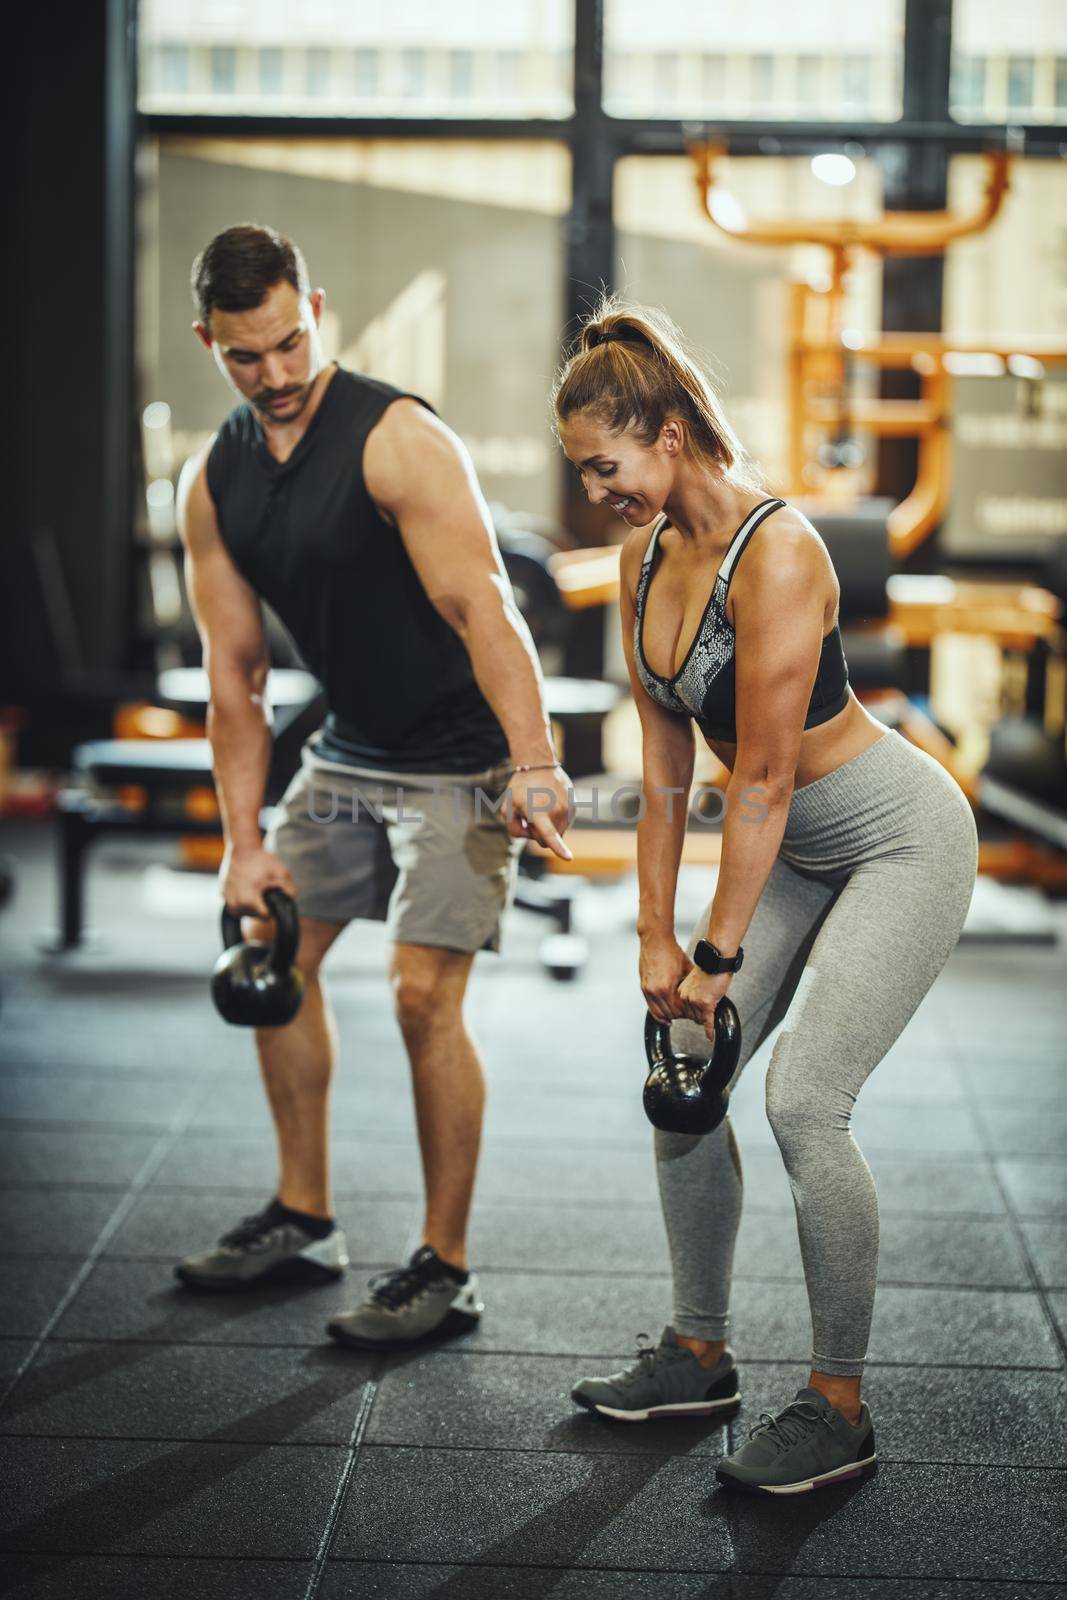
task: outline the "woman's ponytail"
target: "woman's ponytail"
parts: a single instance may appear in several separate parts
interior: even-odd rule
[[[665,420],[677,416],[686,426],[687,445],[697,457],[743,487],[762,488],[759,476],[722,411],[710,380],[686,349],[680,332],[665,312],[626,303],[615,297],[605,297],[594,313],[582,325],[573,350],[558,377],[552,394],[557,421],[588,412],[612,432],[632,430],[646,447],[654,443]]]

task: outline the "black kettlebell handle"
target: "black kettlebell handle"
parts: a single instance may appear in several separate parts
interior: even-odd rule
[[[269,963],[270,970],[278,974],[287,973],[293,965],[299,948],[299,916],[296,903],[286,892],[277,886],[264,890],[263,898],[276,925],[277,931]],[[242,915],[233,912],[224,904],[221,917],[221,928],[224,947],[229,949],[244,943],[241,928]]]
[[[733,1049],[739,1038],[740,1022],[736,1008],[728,996],[723,996],[717,1004],[715,1014],[715,1042],[709,1054],[709,1059]],[[651,1012],[647,1012],[644,1032],[645,1048],[650,1068],[675,1059],[670,1034],[671,1024],[662,1022],[655,1018]]]

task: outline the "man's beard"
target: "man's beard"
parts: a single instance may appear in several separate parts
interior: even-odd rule
[[[253,408],[269,421],[276,418],[278,409],[286,409],[285,421],[291,421],[301,414],[308,404],[313,383],[309,382],[281,392],[272,392],[264,391],[254,396],[251,401]],[[299,397],[299,403],[295,409],[289,409],[291,402]]]

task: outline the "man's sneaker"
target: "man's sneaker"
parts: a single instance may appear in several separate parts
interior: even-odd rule
[[[316,1237],[297,1223],[292,1214],[275,1199],[262,1212],[248,1217],[220,1239],[217,1247],[200,1255],[187,1257],[175,1267],[175,1276],[187,1287],[199,1291],[229,1292],[280,1283],[320,1283],[338,1281],[348,1264],[344,1233],[335,1225],[325,1237]]]
[[[693,1352],[679,1343],[672,1327],[667,1326],[657,1346],[653,1346],[644,1333],[638,1336],[638,1356],[630,1366],[603,1378],[583,1378],[570,1393],[576,1404],[612,1419],[635,1422],[675,1416],[726,1416],[735,1413],[741,1400],[733,1351],[726,1349],[714,1370],[703,1367]]]
[[[776,1417],[764,1411],[743,1447],[721,1460],[715,1475],[723,1487],[761,1494],[790,1495],[855,1478],[874,1471],[877,1458],[871,1413],[863,1403],[858,1424],[852,1426],[820,1391],[805,1386]]]
[[[405,1265],[369,1280],[370,1295],[351,1312],[341,1314],[328,1323],[327,1332],[340,1342],[361,1348],[381,1348],[411,1345],[430,1338],[468,1332],[477,1325],[484,1308],[479,1296],[476,1274],[462,1274],[443,1261],[429,1245],[421,1246]]]

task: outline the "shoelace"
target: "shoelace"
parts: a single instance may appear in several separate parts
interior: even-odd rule
[[[375,1276],[367,1281],[374,1298],[394,1310],[416,1299],[430,1284],[434,1278],[442,1275],[434,1262],[423,1261],[415,1264],[409,1264]]]
[[[629,1385],[652,1375],[658,1360],[669,1359],[669,1354],[653,1343],[647,1333],[639,1333],[637,1337],[636,1352],[636,1361],[629,1367],[614,1375],[610,1381],[620,1385]]]
[[[272,1206],[268,1206],[260,1213],[245,1216],[237,1226],[219,1240],[220,1245],[241,1248],[251,1245],[259,1241],[261,1237],[279,1225],[279,1220],[274,1214]]]
[[[791,1403],[776,1417],[766,1412],[760,1413],[760,1421],[748,1431],[750,1439],[763,1430],[773,1439],[780,1450],[788,1449],[808,1432],[812,1422],[822,1422],[833,1432],[833,1427],[829,1418],[813,1401],[797,1401]]]

